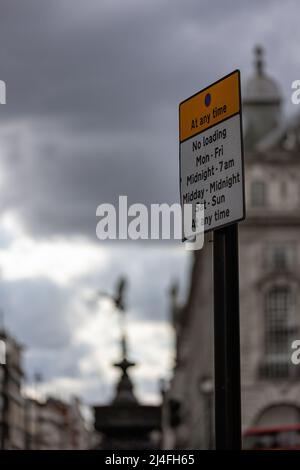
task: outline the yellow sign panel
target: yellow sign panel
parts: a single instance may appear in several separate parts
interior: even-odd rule
[[[244,173],[241,103],[240,92],[240,74],[237,70],[202,90],[180,104],[179,111],[180,144],[179,148],[180,172],[180,197],[184,215],[188,213],[186,208],[192,209],[192,219],[184,229],[186,239],[190,233],[203,228],[205,233],[245,219]],[[203,209],[203,217],[199,220],[198,212]]]
[[[230,117],[240,112],[241,105],[240,101],[239,78],[239,71],[237,70],[229,75],[198,93],[190,98],[182,102],[179,107],[179,125],[180,143],[192,137],[216,124],[221,122]]]

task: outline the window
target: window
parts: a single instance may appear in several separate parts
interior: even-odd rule
[[[267,269],[274,271],[279,271],[288,270],[292,269],[295,264],[296,256],[296,251],[294,245],[284,244],[272,244],[266,247],[266,265]]]
[[[281,191],[281,197],[282,199],[286,199],[286,198],[288,194],[287,182],[286,180],[282,180],[280,185]]]
[[[264,182],[262,181],[253,181],[251,187],[251,205],[254,207],[260,207],[265,206],[266,202],[266,186]]]
[[[265,359],[263,365],[262,372],[265,377],[274,378],[284,378],[289,376],[292,370],[290,359],[290,351],[291,343],[297,331],[294,314],[295,306],[294,294],[292,290],[289,286],[273,286],[267,293],[265,299]]]

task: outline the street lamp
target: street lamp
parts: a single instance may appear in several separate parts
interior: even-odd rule
[[[213,448],[213,428],[212,424],[213,412],[213,397],[214,385],[213,381],[211,377],[203,374],[199,381],[199,388],[200,392],[203,397],[204,407],[204,419],[205,431],[207,434],[207,447],[209,450]]]

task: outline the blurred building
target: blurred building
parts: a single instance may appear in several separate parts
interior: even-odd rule
[[[95,406],[95,428],[100,434],[100,440],[97,449],[108,450],[148,450],[161,448],[161,427],[162,423],[161,406],[144,405],[139,403],[134,393],[133,385],[127,370],[136,365],[128,360],[127,355],[126,337],[124,335],[122,339],[122,361],[114,365],[121,370],[120,379],[116,387],[115,396],[111,404],[104,406]]]
[[[14,338],[7,333],[4,329],[0,329],[0,340],[5,349],[5,353],[0,368],[0,449],[24,449],[24,399],[21,393],[21,388],[23,376],[23,372],[21,362],[22,346],[16,342]]]
[[[1,356],[0,373],[0,448],[9,450],[34,449],[88,449],[93,445],[94,431],[88,429],[82,411],[82,406],[79,400],[75,397],[69,404],[53,398],[49,398],[43,402],[25,397],[22,391],[22,383],[24,375],[22,367],[22,355],[23,347],[5,330],[1,328],[0,333]]]
[[[81,402],[75,397],[70,404],[54,398],[48,398],[45,402],[29,399],[26,400],[26,411],[25,415],[26,427],[26,449],[39,450],[70,450],[87,449],[92,446],[92,442],[93,432],[88,429],[81,410]]]
[[[241,348],[242,410],[243,429],[300,423],[300,367],[291,363],[291,342],[300,337],[300,209],[300,115],[285,120],[282,111],[282,96],[276,81],[266,74],[261,48],[257,48],[254,74],[245,84],[243,90],[243,109],[245,153],[247,218],[239,227]],[[169,426],[165,446],[179,448],[205,448],[213,446],[213,306],[212,273],[212,234],[207,234],[204,249],[195,252],[188,299],[184,307],[177,306],[176,290],[172,290],[172,306],[177,339],[177,359],[168,399]]]

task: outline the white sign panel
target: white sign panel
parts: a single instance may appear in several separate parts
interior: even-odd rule
[[[204,216],[200,222],[204,227],[205,232],[242,220],[245,216],[244,176],[241,117],[239,72],[236,71],[180,104],[180,181],[181,203],[183,207],[187,204],[192,204],[194,217],[191,223],[195,225],[196,204],[202,204],[204,209]]]

